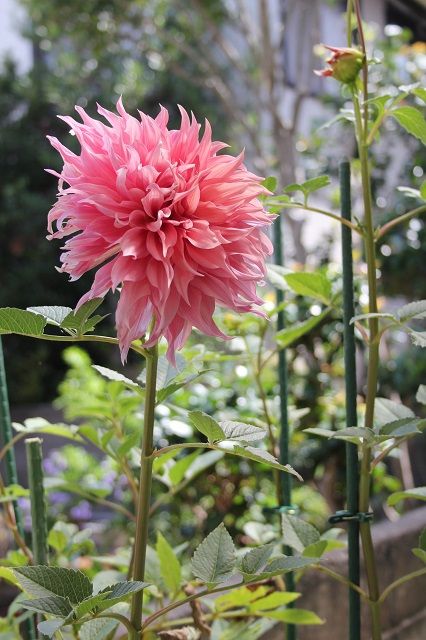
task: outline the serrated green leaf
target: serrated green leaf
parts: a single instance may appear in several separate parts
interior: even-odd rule
[[[386,435],[393,438],[396,437],[402,437],[417,434],[426,426],[426,419],[421,419],[416,417],[414,418],[406,418],[394,421],[386,424],[381,427],[379,433],[381,435]]]
[[[29,600],[21,600],[20,605],[25,608],[34,611],[40,612],[46,614],[58,616],[65,618],[71,613],[72,609],[71,603],[68,598],[55,595],[51,595],[51,596]]]
[[[51,306],[38,306],[33,307],[28,307],[27,311],[40,315],[45,318],[47,323],[56,326],[60,326],[64,320],[72,311],[71,307]]]
[[[401,126],[410,134],[417,138],[425,145],[426,143],[426,122],[421,111],[414,107],[410,106],[403,106],[392,110],[389,115],[396,119]]]
[[[211,443],[218,442],[225,439],[225,435],[218,422],[208,415],[200,411],[192,411],[188,413],[189,419],[196,429],[206,436]]]
[[[227,451],[226,452],[240,457],[259,462],[296,476],[301,481],[303,481],[302,477],[289,465],[281,465],[275,457],[271,455],[268,451],[250,446],[244,447],[235,445],[234,448]]]
[[[330,184],[330,180],[329,176],[325,175],[321,175],[310,179],[306,181],[300,185],[306,195],[310,195],[312,193],[329,185]]]
[[[282,516],[282,525],[283,543],[301,553],[307,546],[317,542],[320,540],[320,534],[317,529],[305,521],[289,514],[283,513]]]
[[[330,430],[321,428],[307,428],[303,430],[304,433],[308,433],[314,435],[320,436],[321,437],[332,438],[336,435],[337,431]]]
[[[392,494],[388,497],[387,501],[388,505],[393,506],[399,502],[406,499],[414,499],[424,501],[426,501],[426,486],[423,486],[403,491],[399,491]]]
[[[374,419],[377,427],[381,428],[387,424],[402,419],[410,418],[411,419],[416,417],[412,410],[400,403],[395,402],[388,399],[379,397],[380,398],[376,398],[375,404]]]
[[[275,592],[269,594],[250,603],[249,608],[249,613],[255,613],[272,610],[286,605],[293,602],[300,597],[301,593],[291,592]]]
[[[345,440],[356,443],[364,441],[369,442],[374,442],[374,433],[371,429],[362,427],[350,427],[348,428],[342,429],[335,432],[333,436],[336,439],[340,439]]]
[[[14,568],[15,573],[24,590],[29,594],[37,598],[49,597],[55,595],[68,598],[72,604],[77,604],[92,594],[92,585],[89,579],[81,572],[77,570],[57,567],[50,567],[42,565],[30,566]]]
[[[179,591],[182,579],[180,564],[173,549],[159,531],[157,534],[157,539],[156,550],[159,560],[162,578],[165,584],[173,595],[176,595]]]
[[[87,301],[76,311],[71,311],[61,324],[62,328],[71,329],[75,331],[80,335],[92,330],[97,323],[102,319],[102,316],[97,316],[91,317],[95,310],[99,307],[103,300],[102,298],[98,298]]]
[[[114,603],[125,600],[129,597],[128,596],[138,592],[151,585],[150,583],[142,581],[122,581],[111,585],[106,589],[110,592],[105,600],[114,601]]]
[[[302,609],[291,608],[278,611],[269,611],[257,615],[260,615],[289,624],[300,625],[317,625],[324,624],[324,621],[313,612]]]
[[[276,333],[276,340],[281,348],[285,348],[289,346],[311,331],[314,328],[329,314],[329,310],[326,310],[317,316],[313,316],[306,320],[284,328]]]
[[[57,436],[71,440],[81,442],[82,440],[78,434],[78,426],[59,423],[57,424],[53,424],[42,418],[30,418],[25,420],[23,424],[14,422],[12,425],[15,431],[24,433],[25,432],[29,434],[31,433],[46,434]]]
[[[321,272],[314,272],[310,273],[306,272],[301,273],[293,273],[285,275],[284,277],[287,283],[294,292],[299,295],[310,297],[329,305],[332,292],[331,283]]]
[[[250,442],[260,440],[265,437],[267,433],[265,429],[252,425],[239,422],[229,421],[221,421],[219,424],[225,436],[225,440]]]
[[[302,569],[317,563],[317,558],[311,558],[299,556],[286,556],[282,555],[282,556],[272,559],[260,573],[255,574],[257,580],[265,579],[290,572]],[[252,575],[250,579],[254,579],[254,575]]]
[[[110,381],[119,382],[123,383],[126,386],[139,391],[143,391],[142,390],[139,384],[116,371],[99,365],[92,365],[92,368],[96,370],[99,374]]]
[[[70,613],[66,622],[69,624],[73,621],[77,621],[83,618],[87,614],[97,608],[110,595],[111,591],[106,591],[91,596],[87,598],[77,605]]]
[[[243,557],[241,561],[241,569],[244,573],[251,574],[255,574],[262,570],[268,561],[274,550],[274,544],[268,544],[249,550]]]
[[[193,575],[209,585],[224,582],[233,574],[235,563],[235,548],[232,539],[225,527],[222,523],[207,536],[195,550],[192,560],[192,571]]]
[[[10,307],[0,308],[0,334],[15,334],[33,337],[37,337],[42,335],[46,322],[45,318],[40,315],[24,310]]]
[[[38,630],[45,636],[49,638],[53,638],[55,633],[60,629],[63,624],[63,620],[55,618],[55,619],[46,620],[41,622],[37,625]]]
[[[426,331],[421,332],[410,329],[409,331],[409,335],[413,344],[422,348],[426,348]]]
[[[421,319],[426,318],[426,300],[420,300],[418,301],[414,301],[403,306],[399,308],[396,315],[400,322],[406,322],[410,320]]]

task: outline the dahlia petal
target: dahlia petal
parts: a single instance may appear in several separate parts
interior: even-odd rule
[[[61,117],[75,133],[81,147],[80,155],[76,155],[55,138],[48,139],[65,162],[61,173],[49,170],[59,180],[57,201],[48,214],[49,238],[68,238],[62,249],[61,270],[75,280],[94,267],[96,271],[90,290],[81,298],[79,305],[92,298],[101,297],[121,286],[116,313],[117,332],[123,362],[133,340],[143,337],[154,318],[154,327],[146,340],[146,346],[153,345],[164,335],[168,343],[167,357],[173,363],[176,351],[184,345],[194,327],[208,335],[226,338],[212,319],[217,303],[237,312],[263,313],[255,307],[263,302],[256,294],[256,284],[264,280],[265,258],[272,253],[272,244],[263,231],[274,219],[264,211],[258,196],[265,193],[261,178],[248,171],[244,165],[244,155],[217,154],[228,145],[212,140],[211,125],[207,120],[200,140],[200,126],[193,114],[180,107],[181,123],[178,129],[168,130],[168,111],[162,107],[155,119],[139,111],[140,121],[127,113],[120,97],[114,113],[97,104],[98,113],[106,122],[90,117],[81,107],[76,107],[81,123],[68,116]]]

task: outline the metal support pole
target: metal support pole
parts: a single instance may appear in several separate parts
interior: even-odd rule
[[[357,394],[354,325],[349,323],[354,314],[353,267],[351,229],[345,225],[341,225],[342,251],[343,287],[344,356],[345,372],[346,407],[346,427],[352,427],[357,426]],[[347,497],[347,510],[355,514],[358,510],[359,468],[357,445],[346,442],[346,475]],[[353,583],[359,585],[360,577],[359,520],[353,519],[348,522],[348,578]],[[340,163],[341,217],[350,221],[351,211],[350,162],[345,160]],[[352,589],[349,589],[349,640],[360,640],[360,595]]]
[[[289,446],[290,434],[289,434],[288,411],[287,365],[285,349],[280,349],[278,353],[278,372],[280,407],[280,434],[279,438],[280,452],[280,463],[284,465],[290,463]],[[274,226],[274,256],[276,264],[282,266],[283,262],[282,231],[281,217],[277,217]],[[278,505],[279,507],[286,506],[291,507],[291,496],[292,482],[291,475],[287,473],[281,473],[281,482],[283,501],[283,505]],[[295,590],[294,572],[290,572],[285,575],[286,588],[290,593]],[[286,640],[296,640],[297,635],[296,626],[291,624],[286,626]],[[279,331],[284,328],[285,322],[284,312],[281,308],[277,315],[277,330]],[[277,306],[280,306],[284,299],[283,291],[277,289],[276,294]],[[284,551],[287,555],[291,555],[292,551],[289,547],[285,547]],[[292,604],[286,606],[292,607]]]

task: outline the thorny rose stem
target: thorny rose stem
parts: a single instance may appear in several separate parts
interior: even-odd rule
[[[152,476],[153,458],[149,456],[153,453],[153,437],[154,415],[156,396],[157,365],[158,361],[158,348],[155,346],[147,350],[146,359],[146,391],[144,411],[144,424],[143,428],[139,493],[136,521],[136,532],[134,546],[133,580],[143,580],[145,573],[146,550],[148,542],[148,531]],[[143,590],[133,595],[131,610],[131,623],[136,631],[130,634],[131,640],[139,639],[142,622]]]

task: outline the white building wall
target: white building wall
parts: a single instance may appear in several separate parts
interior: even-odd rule
[[[25,11],[16,0],[0,0],[0,68],[2,68],[6,57],[10,57],[16,62],[19,73],[24,73],[31,69],[33,58],[31,43],[20,34],[25,26],[26,16]]]

